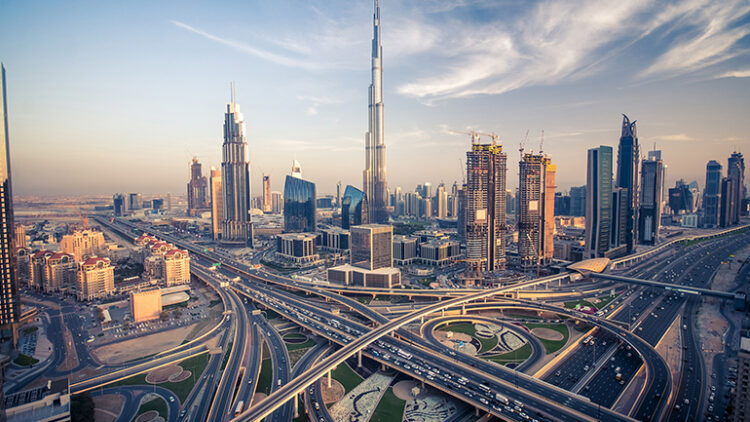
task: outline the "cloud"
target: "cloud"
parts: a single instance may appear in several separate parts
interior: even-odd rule
[[[750,77],[750,69],[744,69],[746,70],[742,70],[730,71],[716,76],[716,79],[723,78],[745,78]]]
[[[695,139],[683,133],[678,134],[662,135],[650,137],[653,140],[664,141],[679,142],[690,141],[694,141]]]
[[[273,63],[288,67],[307,69],[307,70],[322,69],[326,67],[322,64],[307,60],[296,59],[271,52],[236,41],[219,37],[181,22],[173,20],[170,22],[178,27],[199,35],[205,38],[230,47],[241,52],[246,53],[267,61]]]

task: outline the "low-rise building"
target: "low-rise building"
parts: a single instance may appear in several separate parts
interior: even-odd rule
[[[76,261],[81,261],[86,258],[100,254],[105,242],[103,232],[95,230],[80,230],[70,234],[64,235],[60,243],[62,252],[74,255]]]
[[[14,270],[16,271],[16,279],[19,285],[24,284],[32,288],[31,267],[31,260],[32,254],[30,249],[26,247],[16,247],[16,252],[15,256],[16,260],[16,266]]]
[[[443,239],[439,240],[435,239],[420,244],[420,261],[424,264],[438,266],[450,265],[460,258],[460,244],[456,241]]]
[[[399,235],[395,235],[393,238],[393,259],[396,265],[407,265],[413,263],[419,258],[418,251],[418,238]]]
[[[67,377],[54,380],[49,380],[46,385],[6,396],[4,402],[5,416],[8,422],[66,422],[71,421],[71,410],[69,386]]]
[[[130,313],[135,323],[157,319],[158,319],[162,311],[162,294],[161,289],[157,288],[157,289],[135,292],[130,292],[130,298],[129,302],[130,308]]]
[[[380,288],[391,288],[401,283],[401,276],[399,268],[386,267],[370,270],[348,264],[338,266],[329,268],[327,272],[328,281],[332,283],[347,285]]]
[[[285,258],[291,259],[298,263],[303,262],[311,262],[316,260],[320,257],[315,253],[316,234],[312,233],[286,233],[276,236],[276,252]]]
[[[328,228],[320,229],[321,235],[321,247],[326,250],[338,252],[348,250],[350,247],[350,243],[351,235],[349,231],[338,227],[332,227]]]
[[[78,289],[77,294],[78,300],[90,300],[107,296],[114,292],[115,288],[114,283],[114,268],[110,263],[108,258],[93,257],[89,258],[79,265],[78,276]]]
[[[163,255],[163,276],[167,287],[174,285],[185,284],[190,284],[190,259],[187,251],[175,248],[170,250]]]
[[[75,284],[77,277],[77,272],[78,266],[73,255],[68,253],[60,252],[50,255],[46,262],[47,270],[44,272],[45,278],[43,282],[43,290],[46,292],[56,292],[67,286],[71,286]]]

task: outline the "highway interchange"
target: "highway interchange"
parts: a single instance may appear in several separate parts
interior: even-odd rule
[[[547,303],[501,297],[509,292],[522,290],[523,286],[462,292],[433,292],[436,301],[418,301],[396,314],[381,313],[344,294],[347,289],[326,287],[277,276],[149,228],[120,220],[105,223],[126,233],[137,227],[192,251],[194,275],[217,288],[229,312],[216,330],[224,332],[220,346],[233,345],[224,371],[218,370],[219,355],[212,355],[209,365],[179,414],[190,420],[255,420],[270,414],[270,420],[288,422],[295,416],[292,398],[301,397],[305,410],[313,420],[331,420],[326,409],[322,406],[319,385],[331,366],[359,354],[413,377],[498,417],[508,420],[635,420],[683,420],[701,414],[703,369],[699,345],[686,343],[684,367],[695,369],[681,372],[677,391],[671,391],[671,373],[654,348],[675,319],[684,315],[685,337],[689,340],[695,325],[688,313],[696,301],[657,288],[608,283],[601,284],[622,293],[605,316],[586,315]],[[538,348],[516,371],[451,349],[437,342],[430,333],[445,310],[474,312],[483,306],[534,309],[577,319],[594,327],[588,345],[580,345],[537,379],[522,372],[539,359]],[[711,239],[685,248],[667,248],[656,256],[618,274],[698,287],[704,286],[720,262],[750,239],[746,234]],[[329,342],[317,344],[292,369],[283,339],[262,315],[252,315],[254,307],[247,300],[273,310]],[[263,342],[268,343],[273,367],[271,396],[249,409],[257,383]],[[646,381],[629,416],[610,410],[645,363]],[[696,405],[681,409],[674,406],[678,399],[697,396]],[[405,327],[413,321],[423,321],[424,339]],[[165,359],[182,359],[181,353],[196,353],[198,345],[166,355]],[[83,380],[72,389],[101,386],[103,379]],[[342,314],[333,314],[325,301],[338,304]],[[236,405],[243,400],[243,413],[235,418]],[[137,366],[121,370],[123,376],[137,372]],[[219,271],[207,271],[216,261],[223,264]],[[625,382],[614,380],[615,366]],[[482,315],[464,314],[480,320]],[[355,294],[363,293],[361,289],[352,289]],[[144,366],[155,367],[153,360]]]

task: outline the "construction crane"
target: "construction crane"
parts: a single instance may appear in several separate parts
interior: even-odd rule
[[[489,133],[477,133],[481,135],[490,137],[491,140],[492,138],[492,143],[494,146],[497,142],[497,139],[500,137],[494,133],[496,132],[491,132]]]
[[[540,155],[543,154],[544,135],[544,130],[541,131],[540,148]]]
[[[81,212],[80,208],[76,209],[76,212],[80,218],[82,223],[82,229],[86,229],[89,228],[89,219],[87,214]]]
[[[466,173],[464,172],[464,168],[462,160],[459,157],[458,161],[459,161],[460,172],[462,176],[462,185],[466,184]]]
[[[521,142],[520,141],[519,152],[521,157],[523,157],[524,148],[528,138],[529,132],[529,130],[527,130],[525,135]]]
[[[450,129],[449,132],[457,134],[461,134],[470,135],[472,138],[472,144],[478,143],[480,138],[478,137],[479,133],[473,130],[472,130],[468,132],[464,131],[454,130]]]

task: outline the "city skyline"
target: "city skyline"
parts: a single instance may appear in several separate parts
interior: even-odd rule
[[[182,192],[185,166],[193,155],[208,166],[220,164],[220,114],[215,111],[226,103],[228,81],[238,81],[238,99],[246,109],[250,160],[257,171],[252,176],[252,192],[261,192],[261,173],[271,175],[272,190],[280,192],[289,159],[298,158],[322,194],[334,193],[336,180],[357,185],[364,165],[361,153],[367,123],[362,111],[370,70],[367,56],[372,35],[372,1],[362,1],[341,9],[337,3],[311,4],[298,8],[288,3],[260,4],[222,11],[194,5],[170,8],[142,5],[149,17],[113,6],[90,5],[82,16],[62,15],[54,5],[34,12],[25,4],[3,4],[3,22],[0,48],[8,72],[16,82],[9,88],[10,130],[16,140],[12,152],[18,163],[17,195],[107,193],[114,191]],[[744,150],[750,125],[741,113],[750,105],[750,59],[745,50],[749,6],[737,1],[721,5],[676,3],[661,8],[648,1],[618,6],[604,2],[567,5],[540,1],[521,8],[472,1],[458,6],[432,2],[419,7],[399,2],[382,3],[385,95],[390,100],[384,139],[388,147],[390,188],[401,186],[406,192],[426,180],[449,184],[462,178],[456,160],[471,143],[468,137],[454,132],[469,129],[498,132],[512,162],[518,159],[515,149],[526,130],[532,130],[528,148],[538,145],[540,130],[545,129],[545,149],[559,164],[556,184],[563,190],[584,184],[585,150],[601,144],[616,145],[620,112],[638,117],[642,150],[661,149],[668,167],[666,185],[680,178],[702,182],[704,162]],[[75,169],[99,156],[103,149],[118,153],[92,169],[102,176],[93,179]],[[572,29],[586,14],[603,20],[587,29]],[[117,11],[118,21],[108,27],[89,23]],[[158,179],[136,169],[157,166],[162,170]],[[210,62],[231,59],[231,66],[217,71]],[[411,158],[416,154],[435,166],[415,166]],[[548,28],[535,39],[520,21],[532,28]],[[327,167],[329,157],[341,164],[334,176]],[[517,186],[517,172],[509,172],[508,188]],[[47,116],[47,125],[37,125],[39,115]],[[44,37],[61,30],[67,37]],[[47,60],[57,61],[58,68],[43,65]],[[555,52],[542,47],[554,40]],[[702,51],[693,58],[688,51]]]

